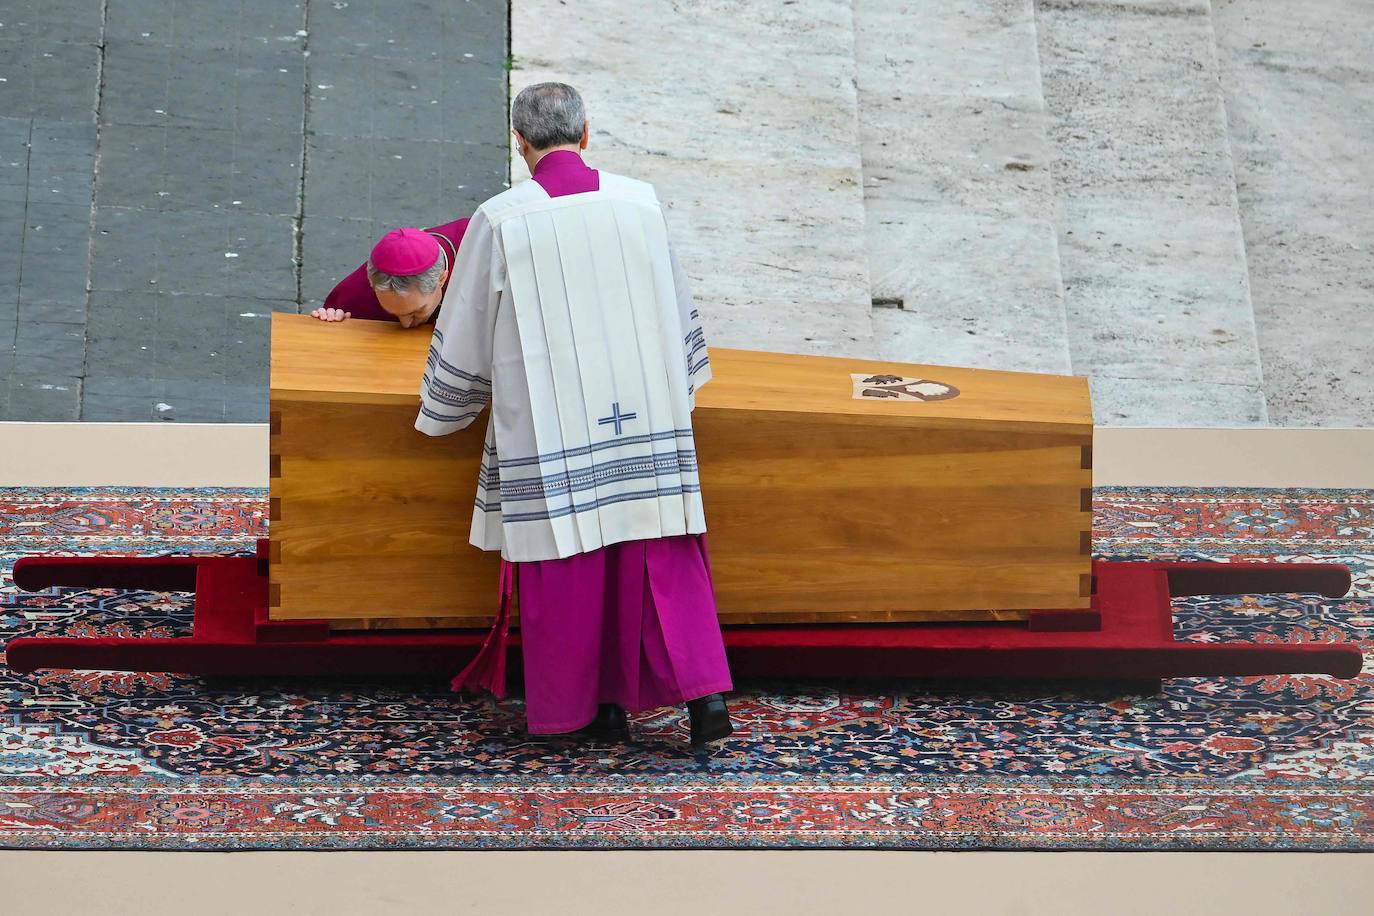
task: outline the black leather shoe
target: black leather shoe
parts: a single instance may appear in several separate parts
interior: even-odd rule
[[[596,718],[581,731],[591,736],[603,738],[621,739],[628,738],[629,732],[627,716],[625,710],[616,704],[608,703],[599,704]]]
[[[723,738],[731,734],[733,730],[724,696],[719,692],[689,701],[687,705],[690,722],[691,744],[698,745]]]

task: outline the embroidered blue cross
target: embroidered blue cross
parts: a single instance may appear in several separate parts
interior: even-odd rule
[[[615,434],[620,435],[622,431],[621,427],[623,422],[634,419],[638,416],[634,412],[624,413],[620,412],[619,402],[614,402],[611,416],[598,419],[599,425],[606,425],[612,423],[615,425]]]

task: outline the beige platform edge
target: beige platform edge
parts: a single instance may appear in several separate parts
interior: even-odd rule
[[[678,851],[500,852],[458,851],[163,853],[4,851],[0,855],[8,912],[20,916],[55,913],[180,914],[192,899],[198,916],[238,913],[353,914],[455,912],[492,913],[641,914],[648,898],[658,916],[699,913],[802,916],[874,911],[1075,916],[1110,912],[1115,916],[1268,916],[1365,914],[1374,895],[1374,872],[1369,855],[1318,853],[1072,853],[841,851]],[[267,486],[267,426],[252,424],[0,424],[0,486]],[[1206,429],[1098,428],[1095,449],[1095,486],[1374,487],[1374,429]],[[70,880],[72,855],[80,855],[81,880]],[[813,880],[822,869],[830,880]]]
[[[268,487],[268,429],[266,424],[42,423],[0,422],[0,486],[185,486]],[[1179,428],[1097,427],[1094,438],[1094,486],[1202,486],[1374,488],[1374,428]]]

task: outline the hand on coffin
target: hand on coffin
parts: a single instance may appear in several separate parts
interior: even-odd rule
[[[347,312],[341,309],[320,307],[310,313],[311,316],[324,321],[342,321],[351,317],[351,312]]]

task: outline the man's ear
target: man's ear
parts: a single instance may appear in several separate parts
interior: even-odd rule
[[[441,289],[448,280],[450,276],[450,269],[446,269],[442,270],[438,279],[438,285]]]
[[[582,135],[579,142],[579,148],[584,150],[587,148],[589,140],[589,120],[584,119],[584,123]]]
[[[523,157],[527,152],[527,143],[518,130],[512,129],[512,133],[515,137],[517,141],[517,150]]]

